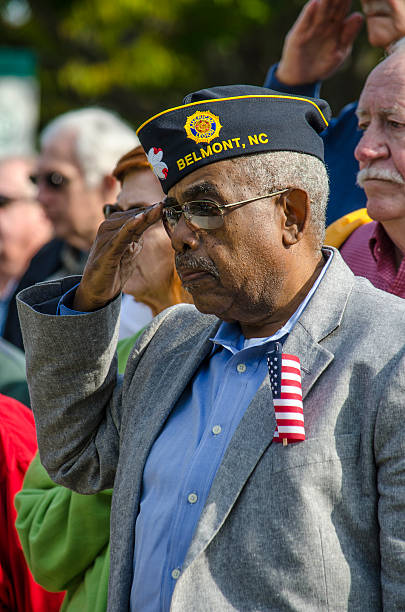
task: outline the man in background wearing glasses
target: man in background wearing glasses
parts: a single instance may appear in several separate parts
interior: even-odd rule
[[[37,168],[31,178],[38,188],[38,197],[46,214],[54,228],[55,235],[67,244],[62,253],[60,269],[52,276],[59,277],[71,274],[81,274],[99,226],[103,219],[103,204],[114,201],[118,192],[118,185],[111,173],[118,159],[126,152],[138,144],[138,140],[133,130],[116,115],[101,108],[84,108],[60,115],[46,126],[41,135],[40,141],[41,147]]]
[[[258,87],[228,86],[202,90],[186,96],[183,105],[162,112],[143,123],[137,133],[168,198],[138,214],[129,211],[112,214],[101,226],[82,277],[31,288],[20,294],[20,314],[27,346],[28,375],[42,461],[55,481],[86,494],[115,485],[111,521],[111,566],[108,610],[195,612],[249,610],[370,610],[405,610],[405,453],[402,426],[405,414],[404,300],[379,292],[367,280],[354,277],[334,248],[322,247],[328,182],[320,133],[327,125],[331,110],[323,100],[284,95]],[[183,305],[166,310],[152,322],[134,348],[123,380],[117,378],[114,354],[120,291],[142,246],[142,231],[162,217],[176,253],[176,267],[197,308]]]

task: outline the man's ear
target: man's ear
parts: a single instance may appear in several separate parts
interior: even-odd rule
[[[103,198],[105,202],[109,201],[115,198],[118,192],[118,181],[114,176],[110,175],[105,175],[102,180],[101,187]]]
[[[303,237],[308,225],[310,214],[310,200],[306,191],[298,188],[292,188],[287,192],[279,197],[283,215],[282,220],[282,233],[284,246],[289,247],[299,242]]]

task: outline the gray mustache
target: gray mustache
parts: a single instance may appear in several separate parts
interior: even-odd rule
[[[395,170],[391,170],[383,168],[378,168],[368,167],[370,168],[365,168],[359,171],[357,175],[357,184],[361,187],[363,187],[366,180],[374,179],[390,181],[401,185],[405,183],[404,178]]]
[[[219,280],[219,274],[215,266],[212,261],[203,257],[198,257],[192,256],[186,253],[187,254],[176,254],[175,258],[175,262],[178,272],[185,271],[195,270],[207,272]]]

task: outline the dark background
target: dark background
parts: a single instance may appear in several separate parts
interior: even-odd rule
[[[165,108],[179,104],[185,93],[208,86],[237,83],[262,84],[268,67],[280,57],[284,37],[305,2],[298,0],[11,0],[0,0],[0,46],[29,48],[36,54],[41,92],[40,127],[62,112],[87,105],[98,105],[115,110],[135,126],[151,115]],[[347,103],[357,98],[367,73],[382,56],[382,52],[369,47],[364,27],[355,44],[352,56],[334,77],[323,85],[322,96],[328,100],[335,114]],[[359,5],[353,2],[353,9],[359,10]]]

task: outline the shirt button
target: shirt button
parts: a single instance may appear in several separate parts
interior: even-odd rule
[[[243,363],[239,363],[237,366],[237,371],[240,373],[244,373],[246,370],[246,365]]]
[[[173,569],[171,573],[172,578],[176,580],[180,577],[181,571],[177,568],[175,569]]]
[[[217,435],[221,433],[222,429],[220,425],[215,425],[212,429],[212,433],[215,435]]]
[[[198,496],[194,493],[190,493],[187,498],[189,503],[192,504],[196,503],[198,499]]]

